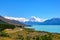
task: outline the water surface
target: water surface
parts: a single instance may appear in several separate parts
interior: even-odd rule
[[[36,30],[40,31],[44,31],[56,33],[60,33],[60,25],[34,25],[31,27],[29,28],[34,28]]]

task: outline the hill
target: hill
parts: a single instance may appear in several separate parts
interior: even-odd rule
[[[14,20],[10,20],[5,18],[1,16],[0,17],[0,24],[3,23],[7,24],[5,23],[17,26],[23,26],[21,27],[25,26],[26,26],[26,25],[18,21]]]
[[[33,29],[23,28],[25,29],[21,28],[15,28],[13,29],[6,29],[1,32],[0,33],[0,40],[60,40],[60,34],[56,33],[52,33],[41,31],[37,31]]]

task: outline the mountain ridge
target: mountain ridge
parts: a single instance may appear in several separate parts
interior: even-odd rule
[[[32,19],[30,18],[30,20],[24,21],[25,22],[19,21],[20,22],[26,24],[26,25],[60,25],[60,18],[51,18],[51,19],[48,19],[44,21],[42,23],[40,18],[37,18],[37,17],[32,17]],[[22,19],[23,20],[23,19]],[[39,19],[39,20],[38,20]],[[13,20],[14,21],[14,20]],[[18,21],[18,20],[17,21]]]
[[[8,23],[6,24],[11,24],[17,26],[24,26],[26,25],[16,20],[11,20],[7,19],[2,16],[0,16],[0,23],[3,22]]]
[[[54,18],[46,20],[43,22],[35,22],[29,21],[25,22],[25,24],[32,25],[60,25],[60,18]]]

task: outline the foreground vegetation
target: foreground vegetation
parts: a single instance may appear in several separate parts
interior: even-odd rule
[[[27,28],[22,28],[16,27],[13,25],[6,24],[8,25],[4,24],[0,24],[0,40],[60,40],[60,34],[55,33],[51,33],[42,31],[37,31],[33,29]],[[4,25],[4,26],[3,27],[3,25]]]

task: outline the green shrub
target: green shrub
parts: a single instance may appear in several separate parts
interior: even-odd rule
[[[5,37],[9,37],[9,35],[8,34],[4,32],[0,32],[0,36]]]

